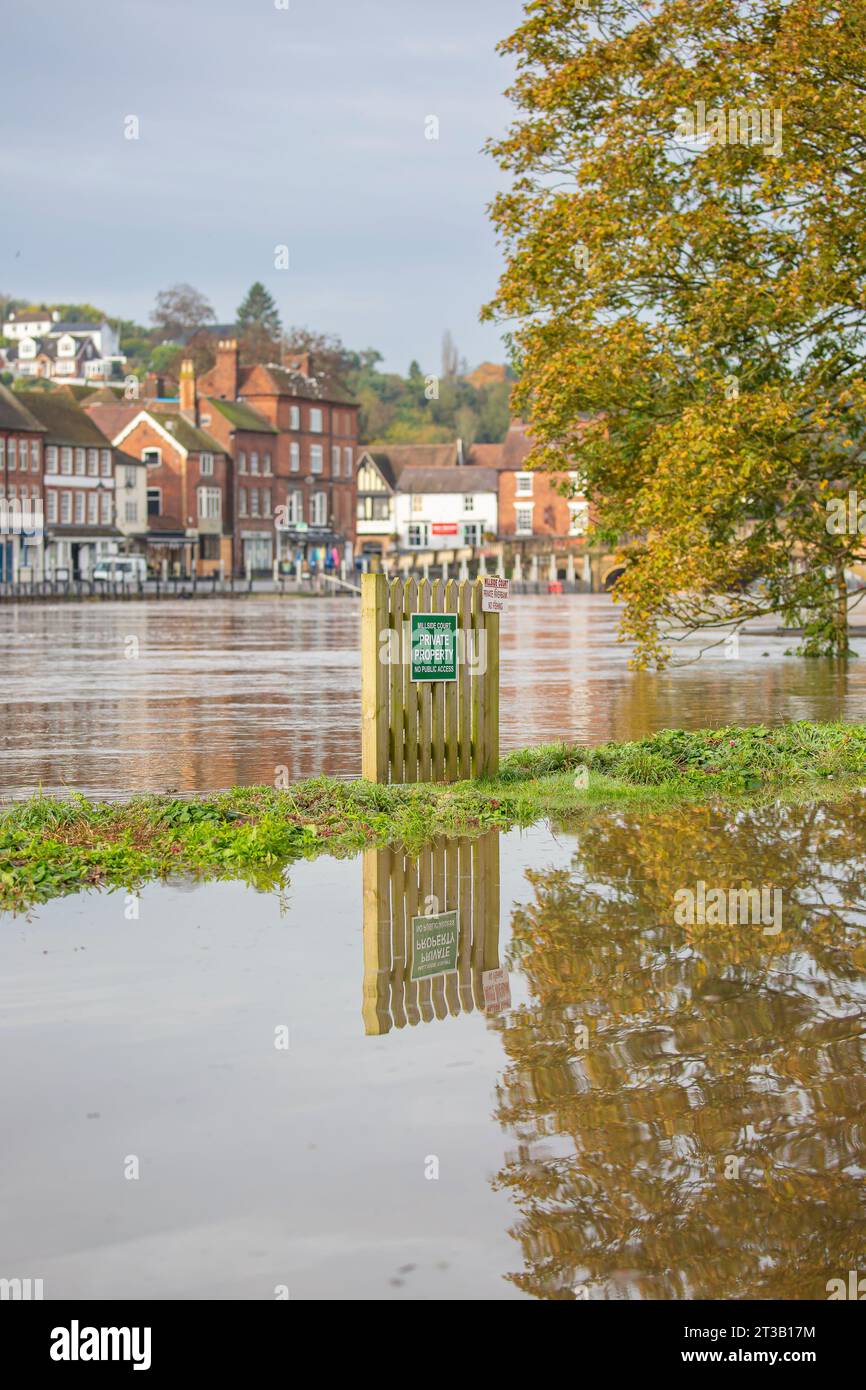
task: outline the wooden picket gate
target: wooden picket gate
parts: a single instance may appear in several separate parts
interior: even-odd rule
[[[380,572],[362,575],[362,777],[376,783],[449,782],[496,774],[499,763],[499,614],[482,612],[483,581],[389,580]],[[457,613],[458,680],[417,683],[411,679],[409,639],[411,613]]]
[[[484,1009],[483,973],[499,967],[499,832],[495,830],[475,839],[438,840],[413,858],[396,849],[371,849],[363,852],[364,978],[362,1011],[366,1034],[382,1034],[396,1028]],[[411,980],[412,917],[424,914],[433,896],[442,912],[458,911],[457,970],[415,981]]]

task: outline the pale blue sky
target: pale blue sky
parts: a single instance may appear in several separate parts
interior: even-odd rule
[[[260,278],[275,295],[283,320],[337,333],[352,347],[378,346],[390,367],[404,370],[413,356],[435,371],[445,328],[472,365],[486,358],[505,360],[498,328],[478,323],[478,309],[495,287],[500,261],[485,207],[503,177],[481,146],[509,122],[509,106],[502,95],[512,69],[494,48],[520,21],[521,0],[290,0],[287,11],[266,0],[43,0],[6,9],[3,22],[4,74],[0,182],[4,191],[0,236],[0,290],[39,299],[96,302],[115,314],[147,322],[158,289],[185,280],[207,293],[220,319],[230,320],[249,283]],[[274,245],[289,245],[290,270],[274,269]],[[124,117],[133,114],[141,121],[138,141],[124,139]],[[425,140],[425,117],[439,117],[440,140]]]

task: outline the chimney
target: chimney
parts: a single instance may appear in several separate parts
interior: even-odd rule
[[[211,377],[213,384],[213,395],[223,399],[233,401],[237,399],[239,368],[239,352],[237,339],[220,340],[217,347],[216,361]]]
[[[181,362],[179,384],[179,401],[180,413],[193,424],[198,424],[197,415],[196,384],[194,361],[188,359]]]
[[[149,372],[144,376],[142,395],[144,399],[157,399],[161,398],[165,395],[164,380],[162,376],[153,372]]]

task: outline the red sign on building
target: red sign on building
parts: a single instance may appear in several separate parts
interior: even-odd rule
[[[458,522],[434,522],[431,527],[431,531],[433,535],[458,535]]]

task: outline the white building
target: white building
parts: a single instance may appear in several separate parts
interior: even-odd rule
[[[126,359],[120,352],[118,332],[106,321],[99,323],[61,321],[57,311],[16,315],[12,311],[3,325],[3,336],[14,344],[5,350],[5,366],[18,376],[43,377],[78,384],[121,378]]]
[[[496,469],[465,465],[459,441],[454,445],[434,446],[395,446],[363,451],[357,463],[357,546],[361,554],[397,557],[412,555],[431,562],[471,557],[498,530],[498,478]]]

